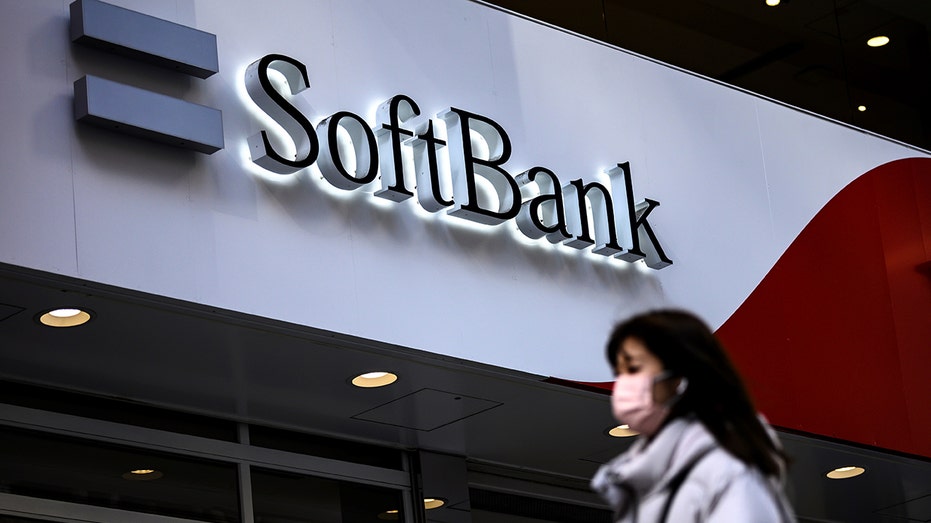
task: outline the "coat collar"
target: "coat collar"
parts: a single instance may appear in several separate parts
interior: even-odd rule
[[[628,485],[641,496],[654,489],[660,489],[695,457],[716,444],[714,438],[699,421],[689,418],[678,418],[671,421],[649,441],[644,439],[636,442],[630,450],[621,456],[615,468],[617,480]]]
[[[663,489],[682,469],[690,464],[695,457],[706,452],[710,448],[716,446],[714,438],[698,420],[692,417],[672,419],[650,440],[642,438],[635,442],[629,450],[601,467],[592,480],[592,487],[601,494],[603,498],[622,513],[637,499],[642,499],[655,490]]]

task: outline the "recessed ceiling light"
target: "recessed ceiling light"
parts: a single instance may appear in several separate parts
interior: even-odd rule
[[[424,509],[429,510],[439,508],[445,505],[445,500],[441,498],[424,498]],[[399,510],[393,509],[378,514],[378,519],[385,520],[397,520],[399,517]]]
[[[155,480],[163,477],[163,473],[154,469],[135,469],[122,474],[123,479],[135,481],[144,481]]]
[[[89,312],[76,308],[59,308],[42,313],[38,320],[46,326],[55,327],[71,327],[81,325],[88,322],[92,317]]]
[[[445,500],[438,498],[424,498],[424,507],[426,510],[430,510],[442,507],[445,503]]]
[[[614,427],[607,431],[609,436],[620,438],[640,435],[638,431],[632,430],[627,424],[623,424]]]
[[[885,36],[876,36],[871,38],[867,41],[867,45],[871,47],[881,47],[887,45],[890,41],[889,37]]]
[[[372,388],[385,386],[393,383],[398,380],[398,375],[388,372],[378,371],[376,372],[370,372],[359,375],[353,378],[350,382],[355,386],[363,388]]]
[[[856,466],[843,466],[835,469],[827,473],[826,476],[831,479],[846,479],[858,476],[865,472],[864,468]]]
[[[858,111],[861,112],[865,112],[867,109],[868,108],[864,105],[859,105],[857,108]]]
[[[780,0],[766,0],[766,5],[767,5],[772,7],[777,6],[780,4]]]

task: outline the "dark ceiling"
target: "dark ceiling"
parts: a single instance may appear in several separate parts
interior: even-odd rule
[[[598,503],[586,484],[598,466],[625,449],[630,442],[609,437],[606,430],[613,426],[607,397],[597,392],[569,387],[538,376],[334,333],[13,266],[0,263],[0,427],[11,404],[34,408],[46,395],[20,392],[20,384],[87,393],[93,396],[148,408],[133,418],[111,418],[122,413],[98,409],[90,413],[80,402],[67,407],[84,409],[74,414],[131,424],[165,428],[165,418],[154,416],[148,406],[165,408],[325,436],[353,437],[360,442],[468,456],[474,486],[493,490],[503,488],[500,478],[532,477],[532,481],[571,487],[588,506]],[[792,460],[787,489],[801,522],[880,522],[931,521],[931,462],[922,457],[900,455],[788,431],[779,434]],[[67,329],[48,328],[35,320],[43,310],[64,304],[92,311],[95,318],[84,326]],[[401,377],[396,384],[380,389],[359,389],[348,385],[353,374],[372,369],[391,369]],[[837,466],[862,465],[868,472],[850,480],[828,480],[824,474]]]
[[[778,6],[768,6],[764,0],[575,0],[571,2],[550,0],[488,0],[492,4],[520,13],[752,92],[925,149],[931,149],[931,39],[931,2],[920,0],[782,0]],[[889,44],[875,49],[866,45],[868,38],[880,35],[889,36]]]

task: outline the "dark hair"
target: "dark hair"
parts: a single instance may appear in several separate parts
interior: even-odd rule
[[[760,420],[742,380],[730,361],[723,347],[706,324],[692,313],[675,310],[659,310],[638,315],[617,325],[612,332],[607,343],[606,352],[610,366],[615,370],[621,345],[628,338],[636,338],[663,363],[664,368],[675,375],[687,378],[688,384],[682,395],[673,405],[668,419],[690,414],[695,415],[712,434],[720,445],[740,460],[770,476],[779,476],[786,457]]]

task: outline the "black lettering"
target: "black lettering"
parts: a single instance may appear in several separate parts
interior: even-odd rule
[[[313,164],[319,152],[319,146],[310,121],[305,117],[275,89],[268,77],[268,70],[273,69],[281,73],[286,77],[292,96],[310,87],[306,67],[300,62],[285,55],[269,54],[247,66],[245,77],[247,91],[254,102],[268,115],[281,125],[295,144],[296,154],[295,159],[287,159],[273,149],[265,129],[249,138],[248,142],[253,162],[266,169],[281,174],[290,174]]]
[[[320,153],[319,168],[324,177],[334,186],[346,190],[353,190],[374,180],[378,171],[378,153],[374,133],[362,118],[350,112],[337,112],[319,123],[316,130],[319,140],[327,144]],[[354,174],[346,168],[345,161],[341,156],[338,137],[338,131],[341,126],[348,133],[354,153]]]
[[[428,120],[426,124],[419,129],[416,137],[409,140],[413,148],[416,177],[418,200],[422,207],[429,212],[436,212],[445,207],[453,205],[453,200],[445,198],[441,195],[439,172],[437,160],[437,150],[447,143],[434,135],[434,129],[432,120]]]
[[[445,122],[449,136],[447,145],[450,157],[450,168],[452,173],[454,206],[449,214],[488,225],[495,225],[515,217],[520,210],[519,188],[514,180],[501,166],[509,159],[511,152],[510,140],[502,127],[492,120],[483,116],[455,108],[451,108],[439,115]],[[493,185],[498,205],[496,209],[489,209],[479,206],[476,182],[476,176],[480,176]],[[471,131],[476,132],[487,144],[489,149],[488,158],[476,157],[472,147]]]
[[[530,238],[538,239],[544,236],[552,243],[559,243],[571,237],[566,227],[565,218],[563,196],[559,186],[559,181],[555,173],[543,167],[534,167],[517,176],[516,181],[521,187],[534,182],[539,188],[540,194],[522,203],[521,208],[516,220],[519,229]],[[538,175],[545,175],[538,181]]]
[[[568,208],[567,220],[571,225],[572,231],[578,235],[574,238],[564,243],[568,246],[579,249],[594,245],[592,252],[597,254],[610,255],[620,252],[622,248],[618,245],[613,202],[607,188],[598,182],[584,184],[582,180],[573,180],[564,189],[567,194],[575,193],[578,206]],[[590,222],[595,231],[594,239],[590,233]],[[592,216],[588,212],[588,202],[591,206]]]
[[[377,110],[375,134],[378,138],[378,146],[381,159],[381,189],[373,193],[377,196],[397,202],[410,198],[413,194],[405,185],[402,150],[402,135],[410,137],[415,134],[411,131],[400,127],[401,123],[408,121],[421,114],[420,110],[414,100],[404,94],[399,94],[384,102]]]
[[[645,258],[647,266],[654,269],[660,269],[674,263],[666,255],[648,221],[649,215],[655,207],[660,206],[658,201],[646,199],[635,206],[629,162],[624,162],[609,170],[608,174],[612,181],[612,186],[615,194],[622,193],[625,197],[627,213],[619,214],[620,221],[627,226],[621,228],[624,233],[624,243],[628,250],[617,255],[619,259],[630,262]],[[641,248],[641,243],[644,239],[651,245],[650,253],[645,253]],[[623,185],[619,187],[615,182],[617,177],[623,178]]]
[[[649,215],[655,207],[659,206],[660,202],[650,199],[643,199],[636,207],[636,215],[635,228],[639,231],[637,236],[638,242],[637,246],[639,249],[639,244],[645,240],[650,243],[652,248],[646,252],[646,265],[653,269],[661,269],[672,264],[674,262],[667,257],[647,219]]]

